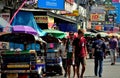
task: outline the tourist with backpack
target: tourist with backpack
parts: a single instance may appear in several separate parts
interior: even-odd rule
[[[99,34],[97,34],[96,39],[93,44],[92,47],[92,51],[94,59],[94,72],[95,76],[99,75],[99,77],[102,77],[103,67],[103,61],[106,48],[106,46],[104,42],[101,38],[101,35]],[[99,69],[98,70],[98,68],[99,68]]]

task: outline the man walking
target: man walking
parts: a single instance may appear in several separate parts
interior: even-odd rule
[[[118,43],[117,37],[116,39],[115,36],[112,36],[112,37],[109,42],[110,51],[111,59],[111,65],[115,65],[117,53]]]
[[[79,78],[83,78],[84,72],[85,72],[86,64],[87,51],[86,44],[86,39],[84,37],[84,32],[83,31],[79,29],[78,32],[78,37],[74,39],[73,44],[73,59],[75,59],[76,69],[77,77]],[[80,62],[82,66],[81,74],[79,74]]]
[[[103,65],[104,51],[105,53],[106,46],[103,40],[101,40],[101,35],[99,34],[97,34],[96,38],[97,38],[94,42],[92,47],[92,51],[94,58],[94,65],[95,63],[94,68],[94,73],[96,77],[99,73],[99,77],[102,77]],[[99,66],[99,70],[98,68]]]

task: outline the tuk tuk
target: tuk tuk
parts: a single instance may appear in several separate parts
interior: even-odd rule
[[[42,54],[41,56],[37,54],[36,48],[40,48],[41,43],[46,43],[43,40],[38,37],[31,34],[23,33],[8,33],[0,35],[0,41],[3,42],[1,41],[5,42],[9,42],[9,44],[10,48],[8,49],[7,49],[0,51],[1,57],[1,78],[42,78],[42,75],[44,71],[45,67],[45,64],[44,57]]]
[[[62,68],[60,62],[61,64],[61,59],[59,55],[58,48],[60,44],[59,41],[60,43],[59,39],[56,38],[48,35],[49,36],[42,37],[43,40],[47,42],[46,47],[46,56],[45,60],[46,66],[46,74],[47,76],[52,75],[58,75],[56,74],[62,75]]]

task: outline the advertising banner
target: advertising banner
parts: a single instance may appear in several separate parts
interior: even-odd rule
[[[37,23],[48,23],[48,16],[34,16],[35,19]]]
[[[112,2],[116,2],[119,3],[120,1],[120,0],[112,0]]]
[[[63,0],[38,0],[38,8],[51,9],[55,9],[64,10],[64,5],[65,1]]]
[[[65,1],[71,4],[75,3],[74,2],[74,0],[67,0]]]
[[[91,14],[90,17],[91,21],[105,21],[105,14]]]
[[[97,30],[102,30],[102,26],[100,25],[96,25],[95,28]]]

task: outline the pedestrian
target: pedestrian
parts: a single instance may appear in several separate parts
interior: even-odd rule
[[[120,58],[120,36],[118,39],[118,55]]]
[[[74,33],[73,32],[69,32],[69,39],[68,37],[66,46],[67,56],[67,74],[68,78],[70,78],[71,69],[72,61],[73,63],[72,56],[73,48],[72,44],[74,39]],[[76,71],[75,70],[75,66],[73,64],[73,71]],[[74,73],[75,72],[73,72],[73,73]],[[73,75],[74,77],[74,74]]]
[[[116,39],[115,36],[112,36],[112,37],[109,42],[110,53],[111,57],[111,65],[115,65],[117,53],[118,43],[117,37]]]
[[[59,47],[59,53],[62,58],[62,66],[65,73],[64,76],[65,78],[67,74],[67,56],[66,47],[66,43],[67,39],[65,38],[63,38],[61,43]]]
[[[96,77],[99,73],[99,77],[102,77],[103,65],[104,54],[105,52],[106,47],[105,42],[101,39],[101,35],[99,34],[97,34],[96,39],[93,44],[92,48],[92,52],[94,57],[94,73]],[[99,70],[98,68],[99,66]]]
[[[82,29],[79,29],[78,32],[78,37],[74,39],[73,44],[73,59],[75,59],[76,69],[75,73],[77,74],[77,78],[83,78],[84,72],[85,72],[86,64],[87,52],[88,54],[86,44],[86,39],[84,37],[84,33]],[[80,67],[80,63],[82,66],[81,73],[81,75],[79,71]]]

